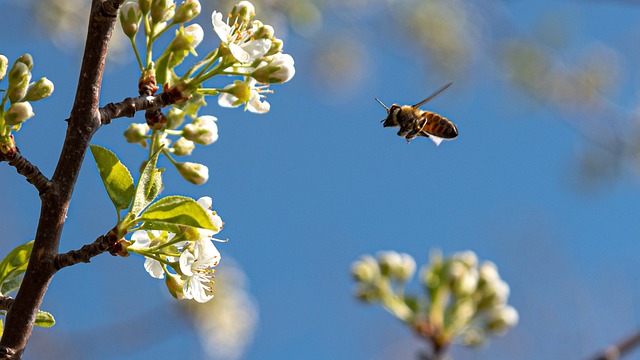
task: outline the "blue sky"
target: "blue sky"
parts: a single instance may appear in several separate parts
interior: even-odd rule
[[[250,292],[259,305],[260,321],[246,359],[364,359],[411,358],[422,345],[398,322],[378,307],[356,303],[348,267],[362,254],[386,250],[407,251],[422,265],[433,247],[449,253],[468,249],[497,264],[502,276],[511,286],[510,303],[520,312],[520,324],[505,337],[493,339],[489,347],[475,351],[454,348],[455,359],[526,359],[587,357],[634,330],[639,320],[637,276],[639,186],[631,164],[615,179],[590,192],[579,191],[576,172],[578,151],[593,146],[566,123],[575,115],[536,101],[500,76],[500,65],[480,56],[463,75],[449,75],[426,66],[421,52],[397,31],[389,31],[382,12],[373,11],[355,19],[362,23],[367,57],[364,77],[342,90],[320,85],[313,55],[329,44],[291,34],[284,48],[296,58],[296,77],[269,96],[272,111],[264,115],[220,108],[212,98],[204,112],[219,117],[220,141],[198,150],[191,160],[208,164],[210,171],[209,182],[200,188],[183,182],[167,162],[165,195],[211,196],[226,225],[222,235],[231,241],[218,247],[224,257],[233,257],[248,275]],[[37,329],[31,342],[33,354],[52,344],[85,345],[95,359],[205,358],[193,334],[176,313],[162,283],[145,274],[140,257],[116,258],[103,254],[88,265],[78,265],[60,272],[54,279],[43,305],[59,321],[53,329]],[[567,20],[568,46],[560,53],[567,61],[579,59],[581,49],[597,41],[621,53],[625,69],[611,100],[631,113],[638,88],[636,44],[640,30],[635,23],[640,7],[617,2],[512,1],[495,7],[506,25],[496,27],[496,34],[532,34],[543,17],[551,14]],[[11,60],[28,51],[35,57],[34,78],[47,75],[57,86],[53,97],[34,106],[37,115],[16,135],[22,153],[50,176],[60,149],[73,99],[80,60],[78,51],[60,51],[34,30],[14,30],[31,20],[23,9],[0,24],[0,51]],[[377,97],[386,103],[415,103],[452,79],[454,85],[426,106],[456,122],[461,136],[436,148],[428,139],[417,139],[409,144],[379,123],[386,113],[372,98]],[[88,155],[71,206],[60,250],[76,249],[111,228],[115,217],[92,160]],[[0,223],[7,230],[0,248],[4,251],[33,237],[39,208],[37,193],[5,164],[0,167],[0,202],[6,209]],[[125,142],[121,135],[130,119],[120,119],[101,129],[92,142],[113,149],[131,169],[137,168],[145,151]],[[137,76],[133,62],[107,69],[101,104],[135,95]],[[352,25],[331,10],[325,20],[325,31],[335,33]],[[146,319],[165,334],[146,335]],[[128,347],[128,340],[140,338],[145,345]],[[208,16],[204,11],[199,23],[208,26]],[[205,40],[215,35],[208,28]]]

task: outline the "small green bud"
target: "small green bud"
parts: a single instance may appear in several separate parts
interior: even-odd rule
[[[283,43],[282,39],[274,38],[271,43],[270,49],[269,49],[265,55],[266,56],[271,56],[282,52],[283,47]]]
[[[273,40],[275,39],[274,35],[275,31],[273,27],[269,25],[263,25],[260,21],[254,20],[252,24],[257,25],[257,29],[253,36],[254,36],[255,39],[269,39]]]
[[[197,118],[191,123],[184,126],[182,136],[187,139],[201,145],[208,145],[218,140],[218,128],[215,122],[218,119],[213,116],[205,115]]]
[[[33,59],[31,55],[27,53],[24,54],[17,58],[16,62],[20,62],[24,64],[28,67],[29,71],[33,68]]]
[[[190,162],[183,162],[175,164],[179,173],[183,176],[184,179],[194,184],[198,185],[202,185],[208,180],[209,174],[208,168],[204,165],[196,163]]]
[[[175,298],[179,300],[184,300],[185,298],[183,290],[184,286],[184,282],[180,276],[170,273],[166,273],[165,283],[171,295]]]
[[[18,102],[20,100],[26,95],[28,88],[29,82],[31,78],[31,74],[27,65],[21,62],[16,61],[13,66],[9,73],[8,80],[9,82],[8,89],[7,89],[9,98],[12,103]]]
[[[128,38],[133,38],[137,32],[139,28],[139,24],[142,16],[142,12],[139,6],[136,2],[130,1],[124,4],[120,9],[120,21],[123,31]]]
[[[54,84],[50,80],[45,77],[43,77],[35,83],[30,86],[23,100],[24,101],[37,101],[46,98],[50,96],[54,90]]]
[[[9,125],[17,125],[22,123],[35,115],[29,102],[18,102],[13,104],[12,104],[4,115],[5,123]]]
[[[178,6],[175,12],[175,15],[173,21],[177,23],[184,23],[189,21],[193,19],[200,14],[201,10],[201,3],[197,0],[186,0]]]
[[[179,127],[184,121],[185,113],[185,111],[180,109],[176,107],[172,107],[167,113],[166,116],[167,120],[167,124],[165,126],[166,129],[175,129]]]
[[[176,31],[176,35],[168,47],[172,51],[189,51],[195,53],[195,49],[202,41],[204,36],[204,32],[201,26],[197,24],[191,24],[191,25]]]
[[[229,17],[229,23],[248,23],[255,15],[255,8],[251,2],[247,1],[241,1],[233,8]]]
[[[145,15],[149,13],[150,11],[152,0],[138,0],[139,7],[141,12]]]
[[[5,56],[0,54],[0,80],[1,82],[4,78],[6,74],[8,67],[8,60]]]
[[[152,0],[150,9],[152,22],[156,24],[166,22],[172,19],[175,13],[175,5],[173,0]]]
[[[174,143],[173,148],[173,153],[177,156],[186,156],[191,155],[192,151],[194,150],[195,146],[194,142],[191,141],[183,137],[181,137]]]
[[[146,136],[150,129],[150,127],[145,123],[133,123],[128,126],[124,133],[124,136],[127,142],[132,143],[138,143],[146,149],[147,145]]]

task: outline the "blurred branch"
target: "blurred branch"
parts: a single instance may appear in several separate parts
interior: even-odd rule
[[[593,360],[613,360],[621,358],[624,355],[635,348],[640,344],[640,330],[637,330],[636,332],[628,336],[622,340],[617,344],[612,345],[607,348],[600,354],[590,359]]]

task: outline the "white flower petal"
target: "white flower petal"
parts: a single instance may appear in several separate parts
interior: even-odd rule
[[[231,54],[241,63],[247,63],[251,61],[251,57],[250,53],[246,51],[240,46],[234,43],[230,43],[228,44]]]
[[[254,113],[265,113],[269,111],[270,109],[270,104],[266,101],[260,101],[260,96],[258,92],[256,91],[252,91],[250,99],[247,105],[248,110]]]
[[[197,200],[198,204],[202,206],[205,210],[210,211],[212,207],[212,198],[208,196],[203,196]]]
[[[250,56],[249,60],[244,62],[252,62],[262,57],[267,53],[271,46],[271,39],[258,39],[256,40],[250,41],[246,43],[242,46],[243,50],[249,54]]]
[[[152,277],[160,279],[164,278],[164,271],[160,262],[154,259],[147,258],[144,263],[144,267],[146,270]]]
[[[238,105],[234,105],[234,104],[238,99],[238,98],[230,94],[226,93],[220,93],[218,99],[218,104],[223,107],[232,108],[239,106],[239,103]]]
[[[229,25],[222,21],[223,14],[219,12],[215,11],[212,14],[212,22],[214,30],[219,37],[221,41],[225,43],[228,42],[231,29]]]
[[[192,268],[193,263],[196,261],[196,257],[188,250],[184,250],[180,256],[179,261],[180,269],[182,273],[186,276],[191,276],[193,275]]]

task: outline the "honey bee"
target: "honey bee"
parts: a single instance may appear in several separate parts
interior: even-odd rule
[[[453,83],[448,83],[428,97],[412,106],[393,104],[389,108],[385,105],[377,98],[374,99],[386,109],[388,114],[386,118],[381,121],[384,127],[392,127],[399,126],[400,128],[397,134],[406,139],[408,143],[417,136],[429,137],[438,146],[444,139],[448,140],[458,137],[458,132],[455,124],[446,118],[436,113],[419,109],[419,107],[423,105],[448,88]]]

